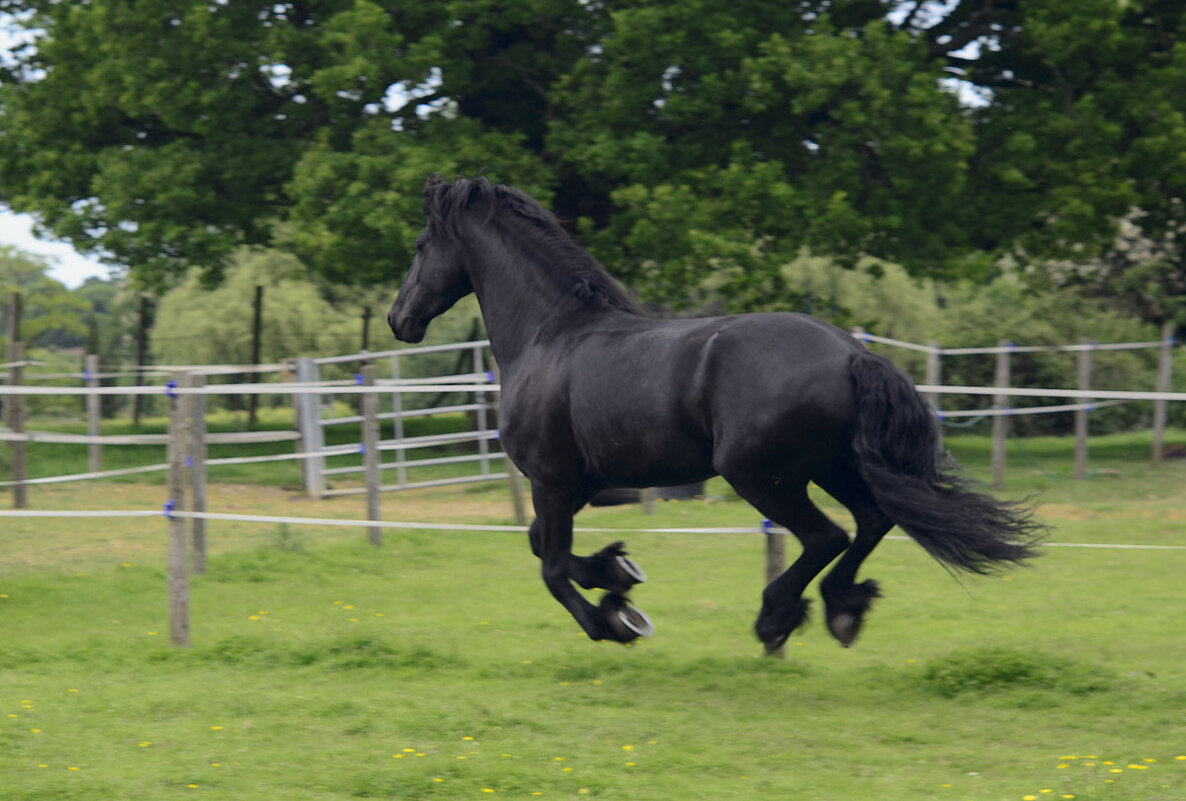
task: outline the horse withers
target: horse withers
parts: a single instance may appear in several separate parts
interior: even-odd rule
[[[834,325],[803,314],[767,313],[688,319],[657,319],[646,314],[591,256],[574,242],[546,209],[520,190],[479,179],[448,182],[433,177],[425,187],[426,226],[416,241],[416,255],[387,318],[398,340],[420,342],[430,321],[471,291],[476,294],[501,377],[501,439],[506,453],[530,481],[536,517],[529,530],[532,549],[542,562],[544,584],[591,638],[627,642],[652,632],[651,622],[626,596],[645,576],[617,542],[587,557],[572,554],[573,517],[600,489],[692,483],[720,474],[764,516],[787,528],[801,541],[802,553],[764,592],[754,631],[770,652],[777,649],[806,618],[805,588],[835,560],[821,584],[828,629],[846,647],[855,640],[879,587],[873,579],[856,582],[858,567],[895,524],[948,567],[981,573],[1031,557],[1042,529],[1026,507],[977,491],[942,457],[937,418],[905,374]],[[852,512],[857,527],[852,539],[809,499],[808,484],[813,481]],[[597,606],[587,601],[574,585],[607,590]]]

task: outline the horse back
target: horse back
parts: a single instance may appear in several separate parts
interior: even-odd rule
[[[716,453],[721,449],[762,443],[773,446],[800,447],[828,431],[843,439],[852,404],[848,357],[859,345],[843,331],[811,317],[790,314],[755,314],[686,320],[655,320],[622,314],[538,350],[531,388],[522,388],[515,414],[533,416],[546,433],[527,447],[535,461],[554,467],[567,461],[574,466],[570,480],[603,485],[646,485],[697,480],[716,473]]]

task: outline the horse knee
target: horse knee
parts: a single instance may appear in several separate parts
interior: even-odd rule
[[[553,562],[545,560],[541,569],[541,575],[545,585],[550,588],[554,588],[569,581],[569,576],[567,566],[564,562]]]

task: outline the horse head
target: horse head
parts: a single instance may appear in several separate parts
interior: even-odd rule
[[[429,323],[473,290],[464,259],[465,251],[453,227],[447,226],[442,218],[444,196],[449,186],[431,178],[425,188],[426,201],[424,206],[429,221],[415,242],[416,255],[387,316],[389,326],[397,339],[412,343],[420,342],[424,337]]]

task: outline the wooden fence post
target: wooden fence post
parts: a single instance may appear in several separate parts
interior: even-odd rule
[[[208,447],[206,439],[207,427],[205,418],[207,407],[206,395],[202,394],[190,395],[191,431],[189,448],[190,482],[193,496],[192,505],[193,512],[202,513],[207,512],[207,467]],[[191,538],[193,554],[193,569],[195,573],[205,573],[207,569],[207,520],[200,518],[193,518],[191,522]],[[207,380],[206,375],[194,374],[191,379],[193,388],[202,388],[206,386]]]
[[[136,347],[136,363],[135,374],[133,378],[134,386],[140,387],[143,383],[147,348],[146,342],[148,325],[148,295],[141,295],[139,301]],[[136,394],[132,396],[132,423],[138,426],[144,404],[141,395]]]
[[[402,393],[398,391],[398,387],[391,394],[394,418],[393,420],[394,438],[398,446],[405,438],[403,411]],[[397,476],[397,482],[402,485],[407,483],[406,450],[397,446],[396,452]],[[390,356],[391,377],[393,381],[398,382],[401,375],[400,355],[397,353]]]
[[[647,487],[640,490],[640,498],[644,513],[652,516],[655,512],[656,489],[653,487]]]
[[[320,396],[316,393],[295,393],[294,398],[298,428],[302,450],[307,453],[317,453],[323,450],[323,433],[320,421]],[[311,498],[320,499],[325,492],[324,457],[319,455],[303,458],[306,492]],[[298,383],[316,383],[319,379],[319,371],[316,363],[312,358],[304,357],[296,360],[296,374]]]
[[[997,412],[992,421],[992,448],[991,452],[993,485],[996,489],[1003,489],[1004,485],[1007,456],[1006,444],[1010,426],[1009,418],[1003,412],[1009,408],[1009,396],[999,392],[993,396],[993,409]],[[996,354],[996,361],[994,385],[998,388],[1005,388],[1009,386],[1011,379],[1010,353],[1005,349]],[[1009,340],[1002,339],[998,341],[998,348],[1009,348],[1012,344]]]
[[[941,383],[941,358],[942,352],[940,343],[932,341],[926,354],[925,373],[924,382],[929,385],[936,386]],[[926,398],[937,412],[941,407],[942,403],[942,396],[938,393],[928,393]]]
[[[1087,474],[1088,451],[1089,409],[1080,409],[1075,411],[1074,426],[1076,439],[1074,453],[1074,479],[1084,479]],[[1086,347],[1079,351],[1077,360],[1078,372],[1077,388],[1082,391],[1090,390],[1093,358],[1092,350],[1093,342],[1085,339],[1083,343]],[[1081,398],[1080,403],[1087,405],[1091,403],[1089,399]]]
[[[786,563],[785,548],[786,535],[783,531],[777,530],[771,521],[766,521],[763,526],[765,538],[765,582],[767,586],[774,581],[784,572]],[[766,654],[780,659],[785,658],[785,643],[772,650],[767,648]]]
[[[190,442],[190,394],[171,394],[171,402],[168,448],[168,496],[166,504],[166,514],[169,526],[168,587],[170,634],[170,641],[173,646],[188,647],[190,643],[187,527],[185,519],[175,516],[175,512],[184,511],[186,507],[186,459]],[[189,388],[192,380],[187,372],[179,372],[172,375],[173,386],[180,391]]]
[[[366,491],[367,520],[381,521],[380,496],[380,473],[379,424],[377,418],[378,395],[369,391],[361,396],[362,416],[362,437]],[[373,363],[368,362],[362,366],[361,373],[363,387],[375,387],[376,369]],[[383,538],[382,527],[372,525],[368,530],[368,540],[372,546],[382,546]]]
[[[264,289],[263,285],[256,285],[254,289],[250,358],[252,366],[259,366],[261,355],[262,312]],[[257,421],[258,393],[250,393],[248,397],[248,428],[254,428]],[[259,373],[253,373],[249,380],[253,381],[257,379]]]
[[[486,407],[487,393],[481,390],[474,390],[474,401],[477,408],[475,417],[477,430],[481,434],[485,434],[488,427],[488,416]],[[478,439],[478,449],[481,456],[480,465],[480,475],[490,475],[490,445],[488,439]],[[475,345],[472,350],[473,373],[486,373],[482,345]],[[475,383],[480,383],[481,379],[475,379]]]
[[[1156,387],[1157,392],[1164,393],[1170,391],[1174,339],[1173,335],[1174,327],[1173,323],[1167,321],[1162,327]],[[1152,465],[1159,465],[1163,456],[1165,434],[1167,422],[1167,401],[1163,399],[1154,400],[1153,422]]]
[[[25,483],[28,471],[27,459],[28,447],[27,442],[22,440],[13,440],[10,444],[10,463],[14,509],[24,509],[28,507],[27,487]],[[26,433],[26,395],[9,395],[6,407],[6,424],[12,433],[19,435]],[[7,358],[10,364],[8,371],[8,386],[18,386],[23,384],[23,378],[25,354],[24,343],[17,341],[9,341],[7,351]]]
[[[95,438],[101,436],[101,395],[91,391],[86,397],[86,407],[88,427],[88,436]],[[90,389],[96,389],[100,386],[99,369],[99,358],[97,354],[87,354],[85,358],[84,379],[85,385]],[[90,472],[98,472],[102,470],[102,443],[93,439],[88,445],[88,466]]]
[[[369,336],[370,322],[372,315],[372,308],[367,304],[363,309],[361,317],[361,351],[365,351],[369,350]]]
[[[511,495],[513,512],[516,525],[523,526],[528,525],[523,478],[517,467],[503,448],[503,457]],[[500,385],[499,396],[501,400],[501,373],[497,362],[492,355],[490,359],[490,367],[496,382]]]

